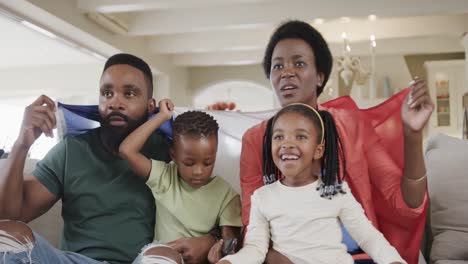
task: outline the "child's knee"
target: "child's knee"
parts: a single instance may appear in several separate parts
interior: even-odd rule
[[[146,264],[147,263],[159,263],[161,262],[151,261],[153,260],[157,260],[158,257],[168,258],[168,261],[172,261],[173,263],[182,264],[182,257],[180,253],[169,247],[163,246],[153,246],[155,247],[150,247],[144,250],[143,255],[143,259],[142,263]],[[166,262],[169,263],[171,262]]]
[[[30,244],[35,242],[34,236],[32,230],[24,223],[16,221],[6,220],[0,220],[0,244],[8,244],[6,245],[14,244],[23,245]]]

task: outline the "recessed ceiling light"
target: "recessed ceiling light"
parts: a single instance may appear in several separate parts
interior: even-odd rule
[[[368,18],[370,21],[374,21],[377,20],[377,16],[373,14],[372,14],[368,16]]]
[[[317,19],[314,19],[313,23],[319,25],[324,23],[324,19],[320,18],[315,18]]]
[[[344,40],[345,38],[346,40],[347,36],[346,32],[342,32],[341,36]]]
[[[371,36],[370,34],[370,39],[371,41],[375,41],[375,39],[376,39],[374,34],[372,34]]]

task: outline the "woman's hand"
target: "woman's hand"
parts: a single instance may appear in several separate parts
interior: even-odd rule
[[[434,105],[430,96],[429,90],[426,81],[416,78],[412,87],[410,91],[404,101],[401,110],[401,115],[405,133],[406,132],[421,132],[424,127],[429,119],[434,109]]]

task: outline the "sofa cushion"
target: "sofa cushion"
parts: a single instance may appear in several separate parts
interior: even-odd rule
[[[436,264],[468,264],[468,261],[462,260],[439,260],[434,263]]]
[[[468,140],[464,140],[450,137],[442,134],[437,134],[429,139],[428,142],[425,156],[428,176],[428,188],[430,199],[430,219],[433,238],[433,242],[430,255],[431,262],[451,260],[468,260],[468,249],[467,251],[468,240]]]

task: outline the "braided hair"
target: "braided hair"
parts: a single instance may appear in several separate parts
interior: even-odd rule
[[[324,141],[324,153],[321,162],[321,182],[317,188],[322,197],[330,199],[335,195],[339,193],[344,193],[342,187],[342,183],[346,173],[346,162],[342,143],[337,130],[335,122],[331,114],[326,111],[317,111],[309,106],[302,104],[291,104],[280,110],[276,115],[269,119],[263,139],[263,158],[262,171],[264,184],[270,184],[276,181],[282,177],[281,173],[274,163],[272,155],[272,133],[275,122],[281,116],[286,113],[298,113],[311,120],[317,130],[317,143]],[[321,134],[324,130],[324,135]]]
[[[174,142],[178,140],[182,136],[190,136],[196,138],[207,138],[213,135],[217,137],[219,128],[218,124],[214,118],[210,115],[202,111],[187,111],[177,116],[174,121],[173,126],[173,134]]]

